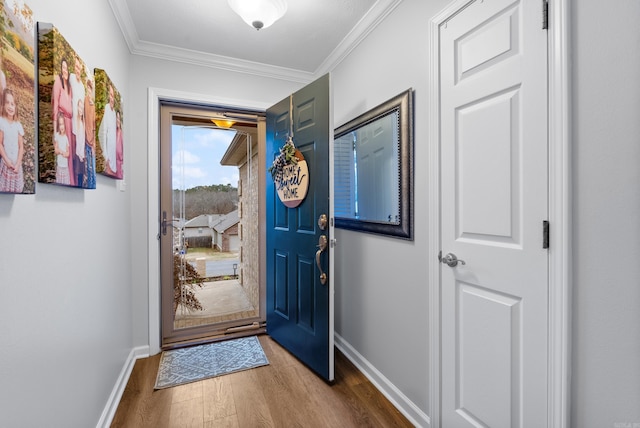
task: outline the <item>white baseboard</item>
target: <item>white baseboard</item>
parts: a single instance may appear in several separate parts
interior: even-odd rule
[[[99,420],[96,426],[98,428],[108,428],[111,424],[114,417],[134,366],[137,359],[149,357],[149,346],[141,346],[132,349],[120,373]]]
[[[335,345],[372,383],[409,421],[417,427],[430,427],[430,418],[422,411],[397,388],[391,382],[339,335],[335,334]]]
[[[430,418],[422,411],[356,350],[339,335],[335,333],[335,345],[409,421],[417,427],[430,427]],[[148,345],[132,349],[123,367],[96,427],[101,428],[108,428],[111,424],[123,393],[137,359],[150,356]]]

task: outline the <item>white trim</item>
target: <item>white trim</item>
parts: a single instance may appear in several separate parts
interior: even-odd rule
[[[146,347],[137,347],[132,349],[129,354],[106,404],[96,427],[110,427],[125,389],[134,366],[137,359],[149,357],[149,349]]]
[[[160,308],[160,267],[159,240],[160,234],[159,197],[159,102],[162,92],[150,87],[148,93],[148,185],[148,235],[147,239],[148,245],[148,294],[149,306],[148,310],[149,316],[148,330],[149,338],[149,350],[151,356],[160,352],[161,313]]]
[[[549,220],[551,227],[549,259],[549,274],[548,403],[548,427],[559,428],[568,428],[570,423],[571,295],[572,240],[570,223],[571,209],[570,69],[569,51],[570,41],[569,0],[549,0],[548,58],[549,84]],[[476,0],[457,0],[430,20],[430,88],[431,100],[428,120],[430,125],[429,146],[429,166],[430,170],[429,199],[430,212],[429,221],[430,244],[428,253],[429,277],[429,346],[429,368],[430,380],[429,391],[432,427],[441,426],[440,415],[441,396],[440,361],[440,267],[437,258],[440,247],[440,211],[439,94],[439,26],[459,10]]]
[[[140,39],[132,19],[127,5],[125,0],[108,0],[109,3],[123,35],[126,43],[131,53],[135,48],[135,43]]]
[[[570,0],[549,0],[548,58],[549,80],[549,213],[550,228],[549,309],[549,363],[548,426],[555,428],[570,428],[571,313],[572,271],[571,199],[571,129],[570,43]]]
[[[400,4],[402,0],[377,0],[362,18],[319,66],[315,71],[302,70],[277,66],[218,55],[144,41],[140,39],[130,14],[126,0],[108,0],[130,52],[137,55],[146,56],[188,64],[204,66],[265,77],[306,84],[311,82],[331,71],[344,60],[353,49],[373,30]]]
[[[335,338],[336,346],[369,380],[415,427],[431,427],[429,416],[422,412],[418,406],[410,400],[378,370],[341,336],[336,333]]]
[[[428,247],[429,291],[429,365],[428,369],[429,377],[429,403],[431,427],[440,427],[441,378],[440,345],[440,264],[438,256],[441,247],[440,224],[440,146],[439,142],[440,128],[439,112],[440,94],[439,65],[439,26],[452,12],[450,7],[434,17],[430,22],[429,34],[430,38],[429,51],[429,105],[428,118],[429,138],[428,142],[429,158],[429,185],[428,189],[429,201],[428,231],[429,241]]]
[[[277,66],[206,53],[167,45],[138,41],[134,47],[130,49],[132,54],[178,62],[182,64],[189,64],[208,67],[235,72],[305,84],[310,82],[315,78],[313,73]]]
[[[387,0],[383,1],[379,0],[372,7],[319,66],[314,73],[315,79],[333,70],[363,41],[399,4],[403,0]]]
[[[148,151],[148,273],[149,282],[148,286],[149,294],[149,352],[151,356],[160,352],[161,315],[160,310],[160,265],[159,242],[160,223],[159,200],[159,103],[161,99],[202,104],[209,104],[224,107],[257,110],[266,110],[268,105],[260,102],[225,98],[159,88],[149,87],[148,92],[148,141],[147,145]]]

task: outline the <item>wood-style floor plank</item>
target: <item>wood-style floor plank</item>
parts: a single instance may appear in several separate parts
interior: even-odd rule
[[[267,335],[260,335],[259,338],[270,365],[154,392],[153,388],[160,359],[159,355],[137,361],[135,365],[112,423],[112,427],[226,427],[230,428],[261,427],[345,427],[412,427],[411,423],[392,405],[344,355],[336,351],[336,377],[334,385],[328,385]]]
[[[231,380],[229,376],[220,376],[202,381],[203,387],[204,409],[204,420],[205,424],[211,421],[218,421],[221,425],[225,424],[224,420],[231,418],[237,425],[236,409]]]
[[[233,374],[232,382],[234,393],[234,397],[239,427],[276,427],[271,417],[271,413],[262,389],[260,388],[256,372],[259,368],[244,371]]]
[[[365,425],[358,425],[363,419],[359,412],[352,411],[348,404],[349,400],[335,393],[341,386],[341,380],[337,379],[336,384],[331,386],[324,382],[318,382],[316,375],[312,373],[304,366],[294,367],[296,375],[300,377],[305,384],[308,395],[312,398],[314,407],[322,410],[322,425],[318,426],[333,427],[340,427],[367,426]]]

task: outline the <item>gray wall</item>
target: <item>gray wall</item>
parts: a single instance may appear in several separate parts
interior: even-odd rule
[[[120,192],[114,180],[99,175],[96,190],[84,190],[37,183],[35,195],[0,195],[0,298],[3,308],[0,312],[0,427],[90,427],[96,425],[133,346],[131,283],[132,261],[130,247],[130,192]],[[129,72],[130,55],[108,3],[104,0],[69,1],[28,0],[36,20],[53,23],[90,68],[105,68],[125,100],[125,145],[129,143],[128,132],[133,122],[128,122]],[[127,161],[125,172],[131,166]]]
[[[98,189],[87,191],[39,184],[34,196],[0,195],[0,300],[6,304],[0,315],[0,379],[0,426],[95,426],[131,350],[148,345],[148,288],[149,240],[147,204],[149,183],[147,134],[147,92],[150,87],[272,104],[299,88],[300,84],[129,55],[106,0],[87,0],[83,2],[30,0],[36,19],[54,23],[90,67],[105,68],[125,99],[125,156],[126,192],[119,191],[115,181],[98,176]],[[594,0],[573,1],[573,206],[574,257],[572,389],[571,413],[574,427],[615,427],[615,423],[640,423],[640,225],[640,119],[640,58],[639,1],[619,0],[605,6]],[[428,292],[426,259],[429,236],[427,228],[428,44],[428,20],[447,3],[406,0],[333,71],[334,119],[337,126],[411,86],[415,89],[415,241],[408,242],[345,231],[337,231],[336,266],[336,333],[428,416]]]
[[[573,226],[574,270],[573,357],[572,414],[574,427],[610,427],[640,424],[640,262],[640,123],[640,27],[637,22],[640,17],[640,2],[636,0],[620,0],[606,4],[593,0],[573,1],[573,105],[574,217]]]
[[[598,428],[640,424],[640,247],[640,54],[640,28],[636,22],[640,14],[640,1],[630,0],[615,1],[606,7],[594,0],[572,1],[572,67],[573,223],[574,274],[573,295],[571,417],[573,427]],[[425,377],[427,324],[426,263],[427,241],[427,113],[428,91],[427,84],[428,20],[448,3],[443,1],[434,7],[419,1],[405,0],[394,13],[375,31],[334,71],[335,118],[337,126],[411,85],[416,91],[415,173],[416,241],[410,244],[338,230],[337,264],[338,274],[336,330],[410,399],[423,410],[428,393],[422,382]]]
[[[428,336],[429,317],[428,282],[428,173],[428,106],[430,97],[428,75],[429,35],[429,19],[448,5],[446,0],[428,1],[404,0],[384,22],[378,27],[333,71],[334,119],[337,127],[409,88],[414,88],[415,141],[414,154],[415,173],[414,242],[345,230],[336,229],[337,246],[335,251],[336,279],[336,332],[422,412],[422,421],[429,415]]]

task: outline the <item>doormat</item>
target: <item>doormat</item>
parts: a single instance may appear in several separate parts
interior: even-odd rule
[[[258,367],[269,364],[257,336],[250,336],[236,339],[184,348],[165,351],[162,354],[154,389],[162,389],[197,381],[213,377]]]

